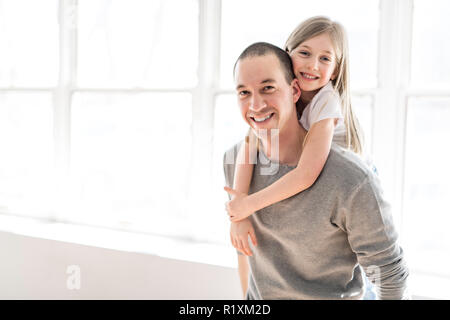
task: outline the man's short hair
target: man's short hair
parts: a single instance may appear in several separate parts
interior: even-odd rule
[[[295,77],[293,70],[292,62],[288,53],[280,48],[276,46],[269,43],[263,42],[257,42],[247,47],[240,55],[236,61],[233,70],[233,74],[234,76],[237,63],[245,58],[250,57],[255,57],[264,56],[270,54],[274,54],[277,58],[284,73],[287,83],[290,84]]]

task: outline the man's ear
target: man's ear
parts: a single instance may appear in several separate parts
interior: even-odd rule
[[[301,95],[301,90],[299,84],[299,82],[297,78],[294,78],[292,81],[291,86],[293,90],[293,95],[294,105],[297,102]]]

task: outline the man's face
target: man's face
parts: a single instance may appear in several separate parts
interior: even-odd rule
[[[277,57],[273,54],[268,54],[263,56],[249,57],[240,60],[236,66],[235,73],[236,92],[241,113],[245,121],[254,129],[280,129],[280,134],[288,121],[294,117],[296,121],[295,103],[301,94],[298,85],[298,80],[295,78],[291,84],[287,83],[283,70]]]

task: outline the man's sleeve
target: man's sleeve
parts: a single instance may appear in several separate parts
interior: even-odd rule
[[[235,150],[232,148],[224,153],[223,158],[223,168],[224,172],[225,182],[228,187],[233,188],[234,174],[234,167],[235,155],[233,154]],[[229,195],[228,194],[229,199],[231,199]]]
[[[237,155],[240,147],[243,142],[244,141],[240,141],[239,143],[235,145],[224,153],[223,158],[223,166],[226,185],[231,188],[233,188],[234,182],[235,167]],[[230,196],[229,199],[231,199]]]
[[[404,258],[404,254],[402,249],[398,243],[398,236],[394,227],[393,218],[391,212],[391,207],[383,197],[378,178],[373,175],[369,175],[363,182],[355,188],[350,197],[346,206],[345,220],[344,224],[348,235],[349,242],[353,250],[357,255],[359,263],[363,268],[369,279],[376,286],[377,294],[379,299],[408,299],[407,286],[407,278],[409,273]]]

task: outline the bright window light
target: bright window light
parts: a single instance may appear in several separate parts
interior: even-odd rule
[[[450,205],[447,201],[450,197],[450,151],[442,145],[443,141],[442,137],[450,137],[450,129],[448,125],[448,120],[450,116],[450,98],[435,99],[423,98],[411,98],[408,105],[407,122],[407,138],[405,159],[404,214],[404,241],[407,246],[411,268],[425,273],[444,275],[450,278],[450,234],[446,228],[450,223]],[[424,125],[424,118],[429,124],[431,125]]]
[[[431,2],[424,0],[414,0],[413,36],[412,52],[411,79],[412,85],[418,88],[450,88],[450,61],[448,58],[450,55],[450,43],[448,40],[448,31],[450,28],[450,21],[448,18],[448,12],[450,12],[450,2],[446,0],[436,0]]]
[[[71,200],[61,213],[71,220],[90,224],[129,228],[160,233],[164,221],[173,220],[186,215],[187,180],[190,164],[191,138],[190,132],[192,112],[190,107],[191,99],[190,94],[157,93],[126,94],[78,93],[74,96],[72,108],[71,177],[70,192]],[[179,232],[177,224],[172,227]]]
[[[48,87],[57,85],[59,60],[58,47],[58,4],[57,0],[36,1],[32,0],[1,0],[0,5],[0,87]]]
[[[16,92],[0,93],[0,213],[5,213],[43,217],[51,217],[51,208],[53,200],[54,182],[53,170],[54,162],[53,123],[52,96],[48,93]]]
[[[88,1],[79,1],[78,24],[78,85],[82,87],[141,87],[164,88],[179,88],[194,87],[197,81],[196,72],[198,65],[198,2],[193,0],[184,1],[164,0],[150,1],[144,0],[116,1],[90,0]]]

